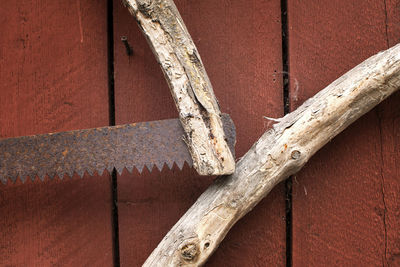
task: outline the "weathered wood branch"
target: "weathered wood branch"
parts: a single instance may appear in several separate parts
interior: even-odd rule
[[[172,0],[125,0],[126,5],[131,13],[136,19],[141,29],[148,41],[164,73],[179,113],[180,120],[187,135],[186,140],[193,160],[194,166],[198,173],[202,175],[210,175],[233,174],[235,167],[235,160],[227,144],[223,130],[220,110],[210,82],[198,52],[175,5]]]
[[[218,246],[229,230],[240,218],[253,209],[256,204],[268,194],[275,185],[301,169],[310,158],[323,146],[353,122],[400,88],[400,44],[390,49],[373,56],[351,70],[314,96],[293,112],[284,117],[260,138],[237,164],[236,170],[233,175],[219,177],[199,198],[169,232],[145,262],[143,266],[197,266],[203,264]]]

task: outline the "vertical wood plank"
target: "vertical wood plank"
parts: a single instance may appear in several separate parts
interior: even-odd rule
[[[400,92],[393,97],[378,107],[377,115],[379,120],[381,144],[381,161],[382,194],[384,205],[384,226],[385,234],[384,238],[385,244],[385,257],[384,262],[386,266],[400,266],[400,171]],[[388,46],[392,46],[400,42],[400,0],[387,0],[385,12],[386,16],[387,42]]]
[[[236,154],[240,158],[269,126],[262,116],[279,117],[283,115],[282,98],[281,27],[279,1],[190,1],[180,0],[175,2],[201,55],[223,112],[230,113],[237,127],[237,139]],[[136,171],[132,174],[125,173],[118,178],[120,251],[122,265],[135,266],[141,265],[163,237],[210,183],[214,177],[197,177],[194,170],[185,167],[181,172],[177,167],[172,171],[165,169],[160,173],[156,169],[151,174],[147,170],[140,176]],[[118,1],[114,1],[115,80],[116,116],[117,123],[121,123],[177,117],[173,101],[159,67],[135,21]],[[209,262],[207,266],[263,266],[268,265],[283,266],[285,262],[285,232],[284,187],[280,185],[273,193],[233,228]],[[130,57],[126,54],[125,48],[120,40],[121,36],[126,36],[134,51],[134,55]]]
[[[0,137],[9,137],[108,125],[107,35],[106,28],[106,4],[93,1],[25,1],[2,1],[0,12]],[[111,192],[109,175],[105,175],[93,177],[85,176],[83,180],[78,177],[49,180],[47,177],[45,183],[27,181],[24,185],[19,181],[15,184],[0,185],[0,227],[1,231],[0,246],[0,266],[112,266]]]
[[[301,172],[293,180],[293,266],[339,266],[348,265],[379,266],[399,263],[399,203],[395,196],[400,195],[399,166],[395,164],[400,160],[400,151],[398,147],[398,138],[400,126],[398,109],[400,102],[399,94],[397,94],[363,117],[315,155]],[[373,54],[399,41],[399,14],[396,10],[399,6],[398,1],[369,0],[365,1],[288,1],[289,20],[290,94],[293,109],[348,70]]]

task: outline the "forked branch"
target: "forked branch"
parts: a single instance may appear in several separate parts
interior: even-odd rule
[[[198,266],[204,264],[234,224],[247,213],[253,209],[255,205],[268,194],[275,185],[301,169],[310,158],[323,146],[353,122],[400,88],[400,44],[395,46],[368,59],[345,74],[323,90],[308,100],[296,110],[283,118],[261,137],[238,163],[234,174],[217,178],[213,184],[208,188],[174,226],[148,258],[143,266]]]
[[[186,134],[186,139],[193,161],[194,167],[200,175],[210,175],[233,174],[235,167],[235,160],[227,144],[223,130],[220,110],[210,82],[198,52],[175,5],[172,0],[125,0],[126,5],[131,13],[136,19],[141,29],[148,41],[163,71],[178,110],[180,119]]]

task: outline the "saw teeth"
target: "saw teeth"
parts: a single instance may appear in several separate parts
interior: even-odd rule
[[[147,163],[149,164],[145,164],[145,165],[149,172],[150,174],[152,172],[154,165],[155,164]]]
[[[127,166],[126,168],[129,173],[132,173],[134,167],[132,166]]]
[[[109,173],[111,174],[114,168],[114,166],[109,166],[106,168]]]
[[[10,179],[7,179],[7,177],[3,177],[2,176],[1,181],[4,185],[7,184],[7,181],[10,180],[14,183],[15,183],[16,177],[11,176]]]
[[[46,175],[46,173],[42,171],[39,171],[37,174],[37,175],[42,182],[43,182]],[[34,180],[34,177],[31,177],[32,181]]]
[[[64,173],[62,172],[57,172],[57,176],[58,176],[60,180],[63,180],[64,176]]]
[[[70,177],[72,177],[74,173],[73,170],[68,170],[65,174],[64,172],[64,176],[66,174]]]
[[[194,167],[193,166],[193,162],[191,161],[185,161],[189,167],[190,168]]]
[[[116,166],[115,169],[116,169],[118,174],[121,175],[123,171],[124,167],[125,166]]]
[[[90,176],[94,176],[93,175],[95,171],[96,170],[90,169],[88,169],[87,172]]]
[[[52,180],[53,180],[56,175],[56,172],[52,172],[47,174],[51,181]]]
[[[186,161],[180,161],[176,162],[176,164],[181,171],[183,168],[184,162]]]
[[[159,171],[160,173],[162,171],[163,167],[165,164],[155,164],[155,165]]]
[[[79,170],[75,172],[77,173],[75,174],[79,175],[80,178],[83,178],[84,174],[84,171],[80,170]]]
[[[173,161],[169,161],[166,163],[169,169],[172,170],[172,169],[174,162]]]
[[[99,168],[95,170],[97,171],[95,172],[97,172],[99,176],[103,176],[105,170],[106,172],[106,169],[104,168]]]
[[[142,165],[135,166],[139,173],[141,174],[143,170],[144,166],[144,164]]]
[[[110,175],[115,168],[118,174],[120,176],[125,168],[129,173],[132,173],[135,167],[141,175],[145,167],[150,173],[156,169],[161,173],[165,165],[171,171],[174,167],[174,163],[181,171],[184,167],[185,163],[190,167],[193,165],[191,161],[183,161],[168,161],[164,163],[155,163],[157,164],[149,163],[143,164],[136,166],[122,166],[112,167],[93,169],[84,170],[80,169],[75,171],[69,170],[65,172],[61,172],[47,173],[37,171],[33,173],[20,175],[21,174],[12,174],[6,177],[0,177],[0,182],[5,185],[6,185],[9,179],[13,184],[19,178],[23,184],[29,177],[33,183],[38,177],[43,182],[47,175],[51,181],[57,176],[59,180],[63,180],[66,176],[72,178],[75,174],[82,178],[84,177],[86,172],[90,176],[96,175],[96,173],[100,176],[102,176],[106,170]]]

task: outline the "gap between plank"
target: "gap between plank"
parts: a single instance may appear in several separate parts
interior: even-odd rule
[[[113,15],[113,0],[107,0],[107,50],[108,78],[108,82],[109,112],[109,126],[116,126],[115,113],[115,98],[114,75],[114,46]],[[112,216],[112,228],[113,258],[113,262],[115,267],[120,267],[119,235],[118,210],[118,198],[117,177],[117,173],[114,167],[111,176],[111,188],[112,204],[111,202],[112,210],[111,208]]]
[[[288,31],[288,15],[287,0],[281,0],[281,13],[282,47],[282,57],[283,91],[283,99],[284,115],[290,113],[290,95],[289,72],[289,59],[288,44],[289,40]],[[292,267],[292,181],[294,180],[290,176],[285,182],[285,206],[286,228],[286,267]]]

